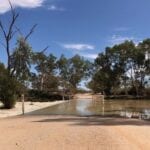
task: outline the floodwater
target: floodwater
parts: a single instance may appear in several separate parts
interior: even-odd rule
[[[117,116],[131,118],[139,118],[150,119],[150,101],[146,100],[104,100],[106,101],[100,100],[83,99],[79,99],[77,100],[67,101],[61,104],[58,104],[54,106],[49,107],[42,109],[30,113],[28,114],[35,115],[68,115],[87,116],[92,116],[96,115],[103,116]]]

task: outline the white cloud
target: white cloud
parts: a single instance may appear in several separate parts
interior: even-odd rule
[[[65,11],[65,9],[61,7],[59,7],[55,5],[50,5],[49,7],[48,5],[48,10],[53,11]]]
[[[96,59],[98,56],[98,54],[88,54],[80,53],[80,55],[86,58],[92,59]]]
[[[30,8],[34,8],[42,6],[42,4],[43,4],[45,0],[11,0],[11,2],[14,8],[15,7]],[[0,0],[0,14],[5,13],[10,10],[10,6],[8,1],[6,0]]]
[[[74,50],[79,50],[77,51],[84,50],[93,50],[96,48],[92,45],[88,44],[62,44],[63,48]]]
[[[135,41],[137,40],[133,37],[130,37],[117,35],[113,35],[109,41],[109,43],[110,41],[112,45],[118,44],[122,43],[127,40],[129,41],[133,40],[131,41]]]
[[[74,44],[76,43],[72,44],[74,43],[70,44],[68,44],[56,43],[60,45],[65,49],[71,50],[71,51],[74,55],[77,54],[85,58],[89,59],[93,59],[97,58],[98,54],[93,52],[89,53],[88,50],[94,50],[95,48],[95,46],[90,44],[84,44],[78,43]]]

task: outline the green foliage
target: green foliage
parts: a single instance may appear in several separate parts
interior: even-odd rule
[[[62,79],[62,80],[69,81],[69,64],[70,66],[68,59],[63,55],[62,54],[60,58],[57,62],[57,64],[59,71],[59,73]]]
[[[56,57],[52,54],[51,54],[48,56],[47,57],[44,53],[38,52],[34,54],[33,59],[34,62],[36,66],[35,67],[35,68],[37,71],[38,72],[41,74],[45,74],[48,73],[52,74],[55,73],[55,70],[57,66],[56,65]]]
[[[39,53],[39,52],[34,54],[33,59],[35,64],[35,68],[38,73],[39,74],[34,74],[32,77],[32,87],[38,90],[45,91],[56,91],[58,86],[58,80],[57,76],[55,76],[57,65],[56,62],[56,58],[55,56],[51,54],[48,56],[47,56],[43,53]]]
[[[33,58],[34,58],[35,68],[37,72],[37,74],[33,74],[32,79],[32,87],[37,90],[46,91],[58,91],[60,86],[63,89],[68,89],[73,92],[75,91],[80,81],[88,76],[90,71],[89,66],[91,66],[91,64],[90,62],[86,60],[86,61],[81,57],[79,55],[75,55],[74,57],[68,59],[63,55],[61,56],[59,60],[57,60],[57,58],[51,54],[48,56],[47,56],[43,53],[38,53],[40,52],[36,53],[35,54]]]
[[[19,85],[17,81],[16,82],[15,78],[10,77],[8,72],[5,68],[4,65],[0,64],[0,100],[3,104],[5,109],[6,108],[9,109],[14,107],[14,106],[16,102],[19,91]]]
[[[88,61],[83,59],[81,56],[77,55],[73,56],[72,58],[68,59],[62,55],[58,61],[59,62],[57,62],[60,73],[61,79],[64,81],[68,82],[70,84],[70,88],[72,87],[73,92],[75,90],[76,90],[78,85],[82,79],[84,79],[89,76],[91,70],[90,67],[92,68],[91,65],[92,64]]]
[[[105,92],[106,95],[114,94],[115,96],[118,92],[119,94],[120,89],[124,89],[124,92],[126,95],[131,94],[138,96],[140,96],[144,95],[144,91],[146,86],[150,86],[149,80],[150,76],[150,39],[147,39],[142,42],[137,45],[136,45],[131,41],[126,41],[123,43],[116,45],[112,47],[107,47],[104,52],[100,53],[98,57],[96,59],[94,64],[96,69],[91,81],[88,86],[95,92]]]
[[[55,93],[53,92],[42,91],[36,90],[29,90],[28,93],[28,100],[34,101],[35,102],[37,101],[40,102],[38,101],[43,102],[54,101],[58,100],[62,100],[63,98],[61,94],[56,92]],[[65,96],[66,101],[69,97]]]
[[[32,53],[32,49],[29,45],[22,36],[21,38],[19,38],[17,42],[17,46],[12,55],[11,56],[11,76],[15,76],[17,79],[19,81],[24,84],[25,81],[29,80],[29,78],[31,75],[30,68],[31,68],[33,52]]]

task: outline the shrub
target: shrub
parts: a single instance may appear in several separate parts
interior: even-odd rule
[[[29,90],[28,93],[28,98],[29,102],[30,100],[34,102],[37,102],[35,101],[40,102],[46,102],[51,101],[62,100],[63,99],[62,95],[58,92],[50,92],[35,90]],[[65,100],[67,100],[70,98],[67,96],[65,96]]]
[[[150,99],[150,87],[148,88],[146,88],[145,91],[145,96]]]
[[[4,66],[0,64],[0,100],[3,104],[5,109],[6,108],[9,109],[14,107],[17,99],[18,88],[19,84],[18,83],[15,79],[15,78],[9,76],[8,72],[7,71],[4,67]]]
[[[4,80],[0,80],[0,92],[1,102],[3,103],[4,107],[5,108],[9,109],[14,107],[16,103],[17,97],[17,86],[18,84],[16,80],[12,78],[8,77],[10,76],[4,76],[6,77],[2,79]]]
[[[6,95],[4,96],[6,97],[1,100],[4,106],[4,108],[9,109],[13,108],[15,106],[16,102],[16,96],[12,94],[13,95],[9,94],[11,95]]]

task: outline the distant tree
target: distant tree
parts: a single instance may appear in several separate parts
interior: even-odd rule
[[[62,54],[60,58],[57,62],[57,64],[59,71],[59,73],[62,79],[62,80],[69,81],[69,62],[67,58],[63,55]]]
[[[135,44],[131,41],[125,41],[125,42],[118,45],[113,46],[111,49],[111,56],[110,58],[112,59],[112,63],[111,64],[113,68],[113,70],[115,73],[116,78],[119,84],[118,85],[117,87],[114,83],[114,88],[118,89],[119,88],[121,87],[124,88],[126,95],[128,95],[128,91],[129,75],[127,75],[130,71],[132,67],[129,62],[131,61],[132,62],[129,56],[129,55],[133,56],[133,52],[134,52],[136,48],[135,49]],[[132,84],[134,81],[132,77],[133,75],[132,71],[130,75],[131,76]]]
[[[61,81],[65,87],[63,88],[68,88],[73,91],[75,91],[76,90],[78,85],[81,81],[81,80],[85,79],[85,78],[90,76],[91,73],[92,63],[91,64],[88,60],[84,60],[81,56],[77,55],[76,55],[71,58],[66,58],[63,54],[57,62],[60,76],[60,77],[62,81]]]
[[[69,81],[70,81],[69,67],[70,65],[68,59],[63,55],[62,54],[60,58],[57,62],[57,65],[59,73],[60,78],[59,79],[59,83],[60,87],[64,89],[68,89],[71,90],[72,88]]]
[[[97,92],[104,92],[109,95],[110,93],[111,95],[111,90],[116,82],[116,78],[115,73],[112,67],[111,68],[111,63],[112,63],[110,58],[111,54],[108,52],[109,48],[106,48],[107,52],[106,54],[102,53],[101,52],[95,61],[96,71],[96,72],[93,77],[93,80],[91,84],[94,86],[99,86],[97,87],[92,87],[97,90],[95,91]]]
[[[12,69],[11,74],[12,76],[16,77],[17,80],[24,84],[25,81],[29,81],[29,79],[31,75],[31,70],[30,72],[32,61],[33,52],[32,49],[27,42],[23,37],[22,37],[18,39],[16,48],[15,49],[12,55],[11,56],[11,71]]]
[[[131,41],[126,41],[123,43],[116,45],[112,47],[107,47],[104,52],[100,53],[98,57],[95,60],[95,72],[90,83],[89,82],[89,87],[93,89],[93,91],[97,92],[101,92],[104,91],[107,95],[112,94],[116,94],[119,89],[120,92],[120,89],[124,89],[126,95],[131,90],[133,95],[134,94],[137,96],[141,96],[144,94],[145,86],[149,82],[148,78],[150,77],[150,61],[149,57],[150,51],[150,40],[148,39],[147,39],[142,42],[141,42],[137,45],[136,45]]]
[[[35,68],[38,74],[35,77],[34,75],[34,79],[36,79],[33,84],[35,88],[35,82],[38,88],[37,89],[42,91],[44,90],[48,90],[48,87],[53,86],[54,82],[53,84],[50,80],[52,80],[54,81],[55,78],[55,83],[57,82],[56,79],[58,79],[54,77],[56,72],[55,71],[57,68],[56,58],[55,56],[51,54],[48,56],[46,56],[43,52],[41,53],[42,52],[38,52],[34,54],[34,58]]]
[[[89,72],[89,64],[90,64],[89,62],[84,60],[81,56],[77,55],[74,56],[68,60],[69,62],[69,69],[68,67],[69,71],[68,70],[69,74],[69,82],[75,90],[77,87],[77,86],[81,81],[82,80],[86,78]]]

